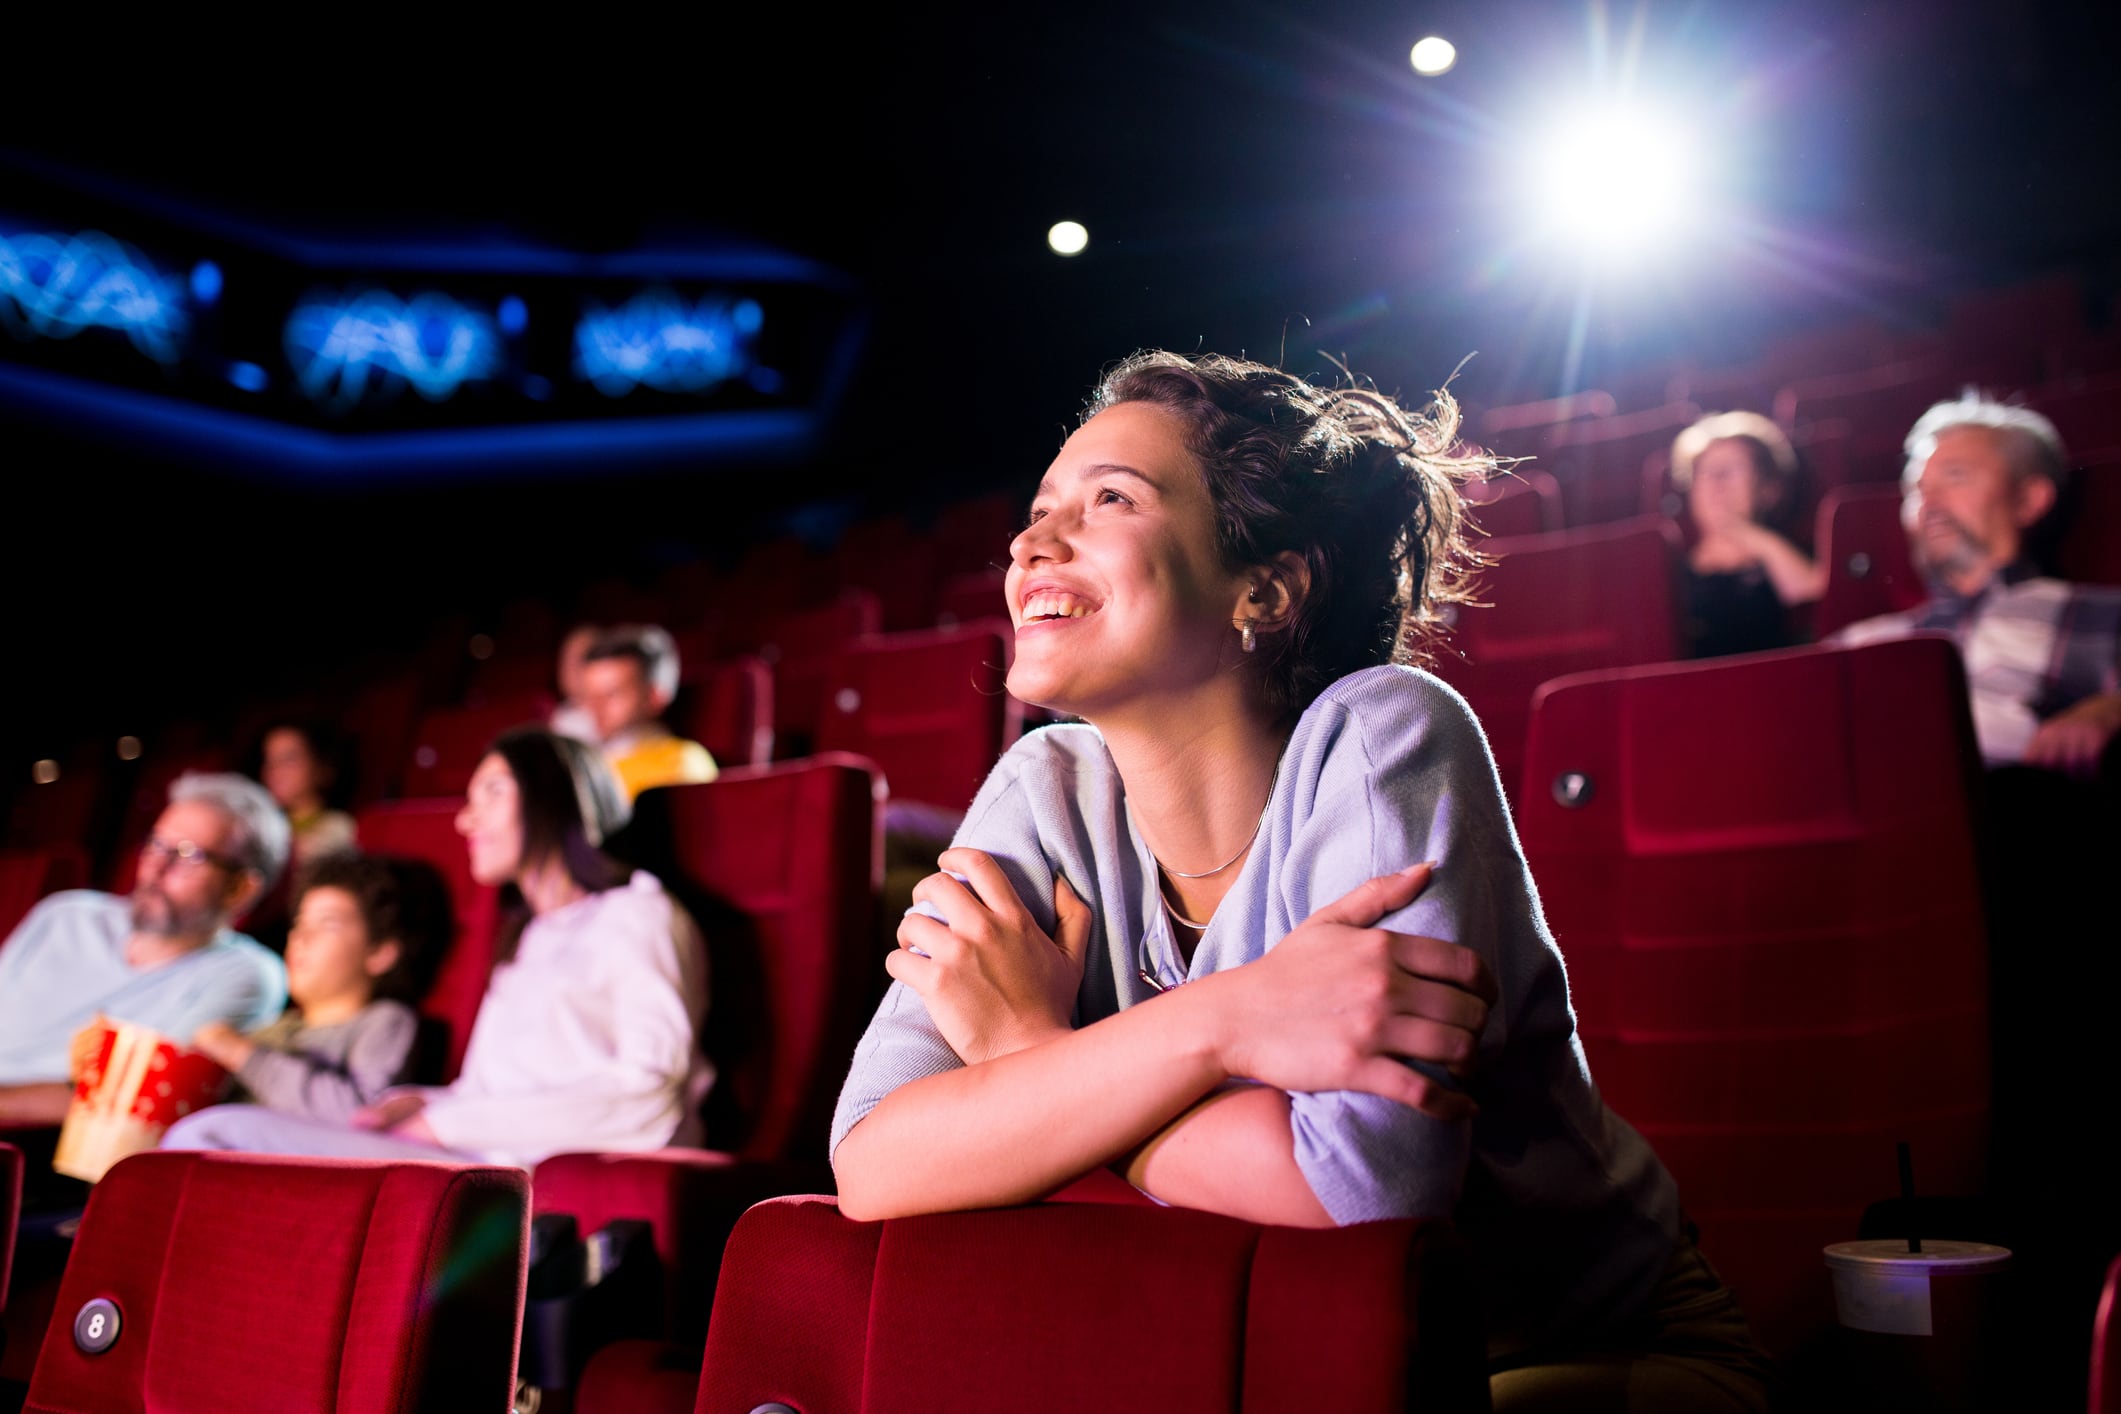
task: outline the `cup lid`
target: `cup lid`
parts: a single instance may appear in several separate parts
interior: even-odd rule
[[[1974,1272],[1999,1269],[2008,1265],[2012,1254],[2009,1248],[1991,1244],[1924,1237],[1921,1252],[1911,1252],[1904,1238],[1859,1240],[1829,1244],[1823,1249],[1827,1266],[1849,1270],[1920,1269],[1925,1271]]]

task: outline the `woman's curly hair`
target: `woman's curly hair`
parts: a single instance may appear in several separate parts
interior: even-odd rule
[[[1187,445],[1202,466],[1216,514],[1218,550],[1228,568],[1267,564],[1286,551],[1303,558],[1311,580],[1286,630],[1262,637],[1262,666],[1272,706],[1279,714],[1296,715],[1337,678],[1378,663],[1416,661],[1446,606],[1469,598],[1468,576],[1482,563],[1468,542],[1459,482],[1495,469],[1495,459],[1458,444],[1460,413],[1447,389],[1418,415],[1360,380],[1326,388],[1264,364],[1222,356],[1143,351],[1110,368],[1091,395],[1081,420],[1119,403],[1144,402],[1163,408],[1183,422]]]

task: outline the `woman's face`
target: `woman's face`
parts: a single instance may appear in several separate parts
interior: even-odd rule
[[[1069,438],[1044,478],[1032,505],[1028,526],[1013,540],[1005,591],[1017,638],[1007,687],[1024,700],[1085,717],[1163,697],[1174,700],[1227,670],[1251,579],[1223,568],[1216,547],[1213,507],[1204,478],[1173,415],[1151,404],[1132,401],[1104,409]]]
[[[261,775],[263,784],[283,809],[290,810],[317,802],[326,784],[325,775],[305,735],[294,728],[279,728],[268,733],[264,743]]]
[[[498,753],[485,756],[469,782],[466,802],[456,818],[456,829],[467,841],[472,876],[479,884],[496,886],[516,880],[522,868],[523,830],[519,787],[504,759]]]
[[[1753,452],[1741,440],[1726,438],[1711,442],[1695,459],[1688,495],[1689,512],[1698,526],[1753,521],[1766,509],[1762,501],[1762,486]]]

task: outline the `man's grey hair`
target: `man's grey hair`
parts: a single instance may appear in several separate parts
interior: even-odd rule
[[[2049,419],[2027,407],[1996,401],[1969,387],[1958,399],[1935,404],[1919,418],[1907,436],[1905,447],[1908,459],[1902,480],[1911,488],[1934,451],[1942,432],[1961,427],[1986,428],[2007,434],[2005,441],[2014,477],[2019,483],[2030,477],[2044,478],[2061,491],[2068,471],[2068,456],[2058,430]]]
[[[641,664],[644,679],[653,690],[667,699],[675,696],[680,684],[680,658],[674,638],[667,630],[655,625],[630,624],[611,628],[600,633],[586,655],[585,662],[631,656]]]
[[[194,802],[210,805],[228,817],[233,828],[227,849],[247,872],[257,875],[262,889],[271,889],[285,866],[291,849],[291,826],[279,805],[262,785],[237,773],[185,772],[169,787],[169,803]]]

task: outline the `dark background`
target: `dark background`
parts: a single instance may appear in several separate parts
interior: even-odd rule
[[[0,148],[291,230],[348,238],[515,238],[590,253],[740,235],[823,261],[855,278],[871,313],[864,354],[824,454],[795,467],[696,457],[636,465],[331,487],[159,454],[78,424],[0,414],[14,671],[1,732],[9,763],[290,686],[352,654],[415,641],[437,617],[543,593],[559,605],[590,579],[738,549],[810,506],[808,524],[1035,480],[1100,367],[1142,345],[1239,352],[1324,374],[1329,353],[1392,391],[1422,394],[1474,353],[1455,388],[1481,404],[1542,395],[1662,358],[1738,362],[1776,331],[1864,316],[1919,327],[1954,294],[2061,267],[2080,272],[2100,320],[2121,277],[2114,6],[1921,0],[1873,4],[1358,3],[1327,6],[1086,4],[841,15],[800,6],[662,20],[600,14],[444,33],[408,19],[268,34],[225,23],[88,26],[12,55]],[[1595,285],[1529,243],[1514,169],[1533,117],[1559,95],[1623,80],[1697,120],[1718,151],[1712,182],[1753,214],[1753,233]],[[1406,49],[1432,31],[1459,45],[1459,67],[1437,81],[1412,74]],[[1090,227],[1089,252],[1063,261],[1044,248],[1046,226],[1067,216]],[[1581,330],[1580,365],[1566,376],[1572,324]]]

